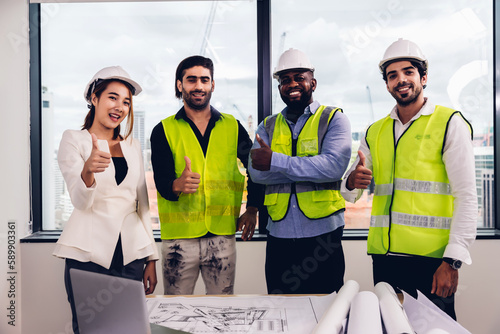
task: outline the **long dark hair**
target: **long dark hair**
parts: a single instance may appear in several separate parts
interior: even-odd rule
[[[132,93],[133,89],[131,85],[121,80],[115,79],[111,79],[107,80],[98,81],[93,92],[99,100],[103,91],[105,91],[109,84],[114,81],[119,82],[123,84],[128,88],[129,92],[130,102],[129,111],[126,130],[125,132],[124,139],[127,139],[131,135],[133,128],[134,118],[132,100]],[[82,130],[89,130],[93,124],[95,116],[95,107],[91,102],[88,106],[90,109],[88,113],[85,118],[84,123],[82,126]],[[120,135],[121,128],[119,124],[114,130],[113,139],[117,139]]]

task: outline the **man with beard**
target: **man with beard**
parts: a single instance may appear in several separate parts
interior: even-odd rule
[[[379,66],[388,91],[396,101],[396,105],[389,115],[370,126],[358,152],[358,158],[348,172],[342,186],[342,194],[347,201],[355,202],[374,178],[375,188],[367,245],[368,253],[372,255],[374,284],[384,281],[416,297],[418,289],[438,306],[455,319],[454,297],[458,284],[458,270],[462,263],[471,264],[469,249],[476,236],[477,202],[475,178],[475,165],[472,144],[472,128],[459,111],[433,104],[422,94],[428,80],[427,73],[428,61],[414,42],[400,39],[389,46]]]
[[[314,69],[305,53],[295,49],[290,49],[281,55],[273,76],[278,80],[280,95],[286,106],[280,113],[269,116],[259,125],[251,155],[250,174],[255,182],[266,185],[264,202],[269,212],[265,270],[268,293],[304,294],[327,293],[338,291],[343,284],[345,264],[341,239],[343,233],[345,202],[340,193],[340,183],[351,156],[351,138],[350,123],[340,108],[325,106],[314,100],[312,95],[318,84],[314,76]]]
[[[210,59],[200,56],[194,56],[184,59],[178,66],[176,72],[176,97],[183,100],[183,107],[174,115],[163,120],[153,129],[151,137],[152,164],[157,192],[162,245],[164,294],[192,294],[200,272],[205,284],[207,294],[233,294],[236,258],[235,231],[242,230],[242,240],[252,239],[256,223],[257,207],[262,203],[263,189],[248,179],[247,207],[245,213],[239,217],[245,178],[237,168],[238,157],[246,168],[252,143],[246,130],[233,116],[219,112],[209,104],[214,88],[213,63]]]

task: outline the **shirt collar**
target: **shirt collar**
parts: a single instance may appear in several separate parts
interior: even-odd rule
[[[210,106],[211,114],[211,120],[213,119],[215,122],[219,120],[222,116],[222,114],[217,110],[214,107]],[[176,120],[180,119],[184,119],[186,122],[188,118],[184,107],[183,107],[176,113],[175,118]]]
[[[308,114],[309,113],[314,114],[320,106],[320,104],[318,101],[314,101],[304,109],[304,114]],[[288,107],[285,107],[282,111],[283,116],[286,118],[288,110]]]
[[[421,116],[424,115],[424,116],[431,115],[434,111],[435,107],[432,103],[428,102],[428,100],[426,96],[424,104],[417,114],[409,121],[413,121],[417,119]],[[400,121],[397,111],[397,104],[391,111],[390,116],[392,119]]]

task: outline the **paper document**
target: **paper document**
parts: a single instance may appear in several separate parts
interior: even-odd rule
[[[403,306],[405,309],[411,323],[417,333],[428,334],[434,333],[471,334],[471,333],[434,304],[424,295],[419,291],[417,291],[417,300],[410,295],[403,291],[404,299]]]
[[[291,297],[273,296],[223,297],[178,297],[148,298],[147,303],[150,322],[156,324],[192,333],[283,333],[298,334],[311,333],[324,312],[332,303],[336,293],[324,296]]]

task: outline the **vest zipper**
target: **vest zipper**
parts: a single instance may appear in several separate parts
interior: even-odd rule
[[[389,215],[389,219],[388,240],[388,248],[385,255],[386,255],[391,252],[390,251],[391,240],[390,236],[392,224],[392,207],[394,198],[395,186],[394,188],[395,170],[396,158],[397,148],[399,141],[408,130],[410,128],[414,121],[412,121],[408,127],[401,135],[398,140],[396,140],[395,131],[395,125],[396,123],[393,119],[393,132],[394,150],[393,163],[392,178],[392,182],[393,186],[391,198],[388,215]]]
[[[298,138],[300,134],[310,119],[311,114],[310,114],[307,119],[297,136],[297,138],[294,138],[294,133],[292,130],[290,125],[286,119],[285,117],[285,121],[287,125],[290,131],[292,142],[292,151],[291,155],[292,157],[297,156],[297,148]],[[291,183],[291,194],[295,194],[296,196],[296,182]],[[298,199],[297,201],[297,206],[298,204]]]

